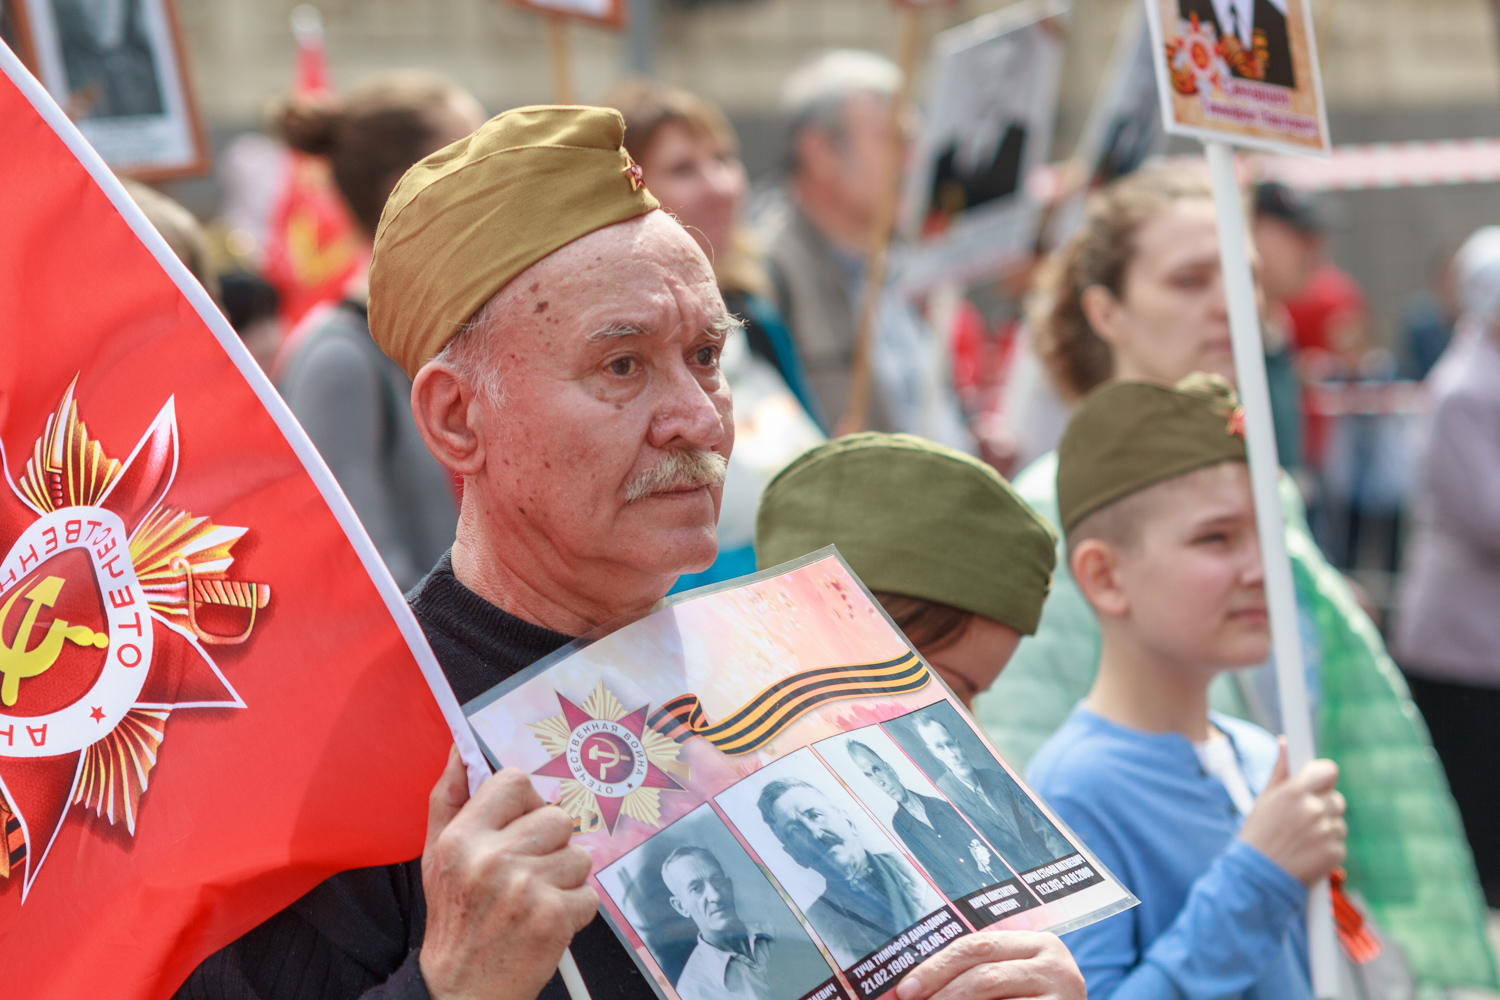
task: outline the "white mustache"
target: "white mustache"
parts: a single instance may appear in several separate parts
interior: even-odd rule
[[[728,459],[708,449],[695,450],[670,452],[658,463],[635,478],[626,486],[626,503],[632,503],[656,493],[709,486],[714,487],[722,486],[726,475]]]

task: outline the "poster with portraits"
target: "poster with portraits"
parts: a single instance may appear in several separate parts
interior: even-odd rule
[[[1156,74],[1164,124],[1168,132],[1275,151],[1327,154],[1330,144],[1309,0],[1145,0],[1155,54]]]
[[[1129,907],[1136,901],[1005,764],[959,704],[831,547],[792,563],[728,584],[680,595],[647,616],[569,645],[464,706],[470,723],[492,764],[528,771],[541,794],[574,817],[576,841],[591,852],[602,911],[661,997],[671,1000],[741,997],[756,1000],[868,1000],[890,994],[905,973],[952,941],[989,928],[1067,931]]]
[[[208,167],[207,143],[187,76],[180,32],[172,0],[7,0],[27,64],[107,164],[118,173],[149,181],[203,173]]]
[[[1126,13],[1102,79],[1067,168],[1067,189],[1048,222],[1045,244],[1050,247],[1060,246],[1082,223],[1088,196],[1095,190],[1135,170],[1165,151],[1169,138],[1162,125],[1161,110],[1155,74],[1155,49],[1142,7],[1130,7]]]
[[[933,44],[928,91],[903,194],[903,246],[896,255],[894,277],[908,294],[920,294],[943,282],[969,280],[1001,271],[1032,253],[1041,206],[1026,191],[1026,177],[1049,157],[1065,39],[1062,19],[1070,8],[1066,0],[1024,0],[937,35]]]

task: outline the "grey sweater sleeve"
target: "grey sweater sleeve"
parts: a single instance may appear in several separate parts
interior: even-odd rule
[[[286,401],[332,471],[393,577],[402,588],[411,587],[426,571],[419,567],[398,530],[391,492],[382,471],[389,419],[382,401],[383,381],[372,355],[344,337],[327,337],[310,346],[286,392]]]

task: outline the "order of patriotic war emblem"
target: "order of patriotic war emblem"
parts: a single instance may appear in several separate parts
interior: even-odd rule
[[[561,788],[557,804],[571,815],[579,832],[591,832],[601,827],[612,835],[622,814],[652,827],[660,825],[659,793],[685,790],[677,779],[687,779],[687,766],[678,762],[679,748],[676,742],[647,725],[648,705],[627,713],[620,701],[600,682],[580,706],[560,694],[556,695],[562,713],[528,726],[553,758],[532,774],[560,780]]]
[[[170,398],[123,460],[92,436],[83,419],[74,377],[16,476],[6,447],[0,447],[0,544],[6,551],[0,562],[0,832],[0,893],[18,882],[24,902],[73,806],[133,837],[152,772],[159,762],[169,719],[176,710],[243,709],[245,705],[209,654],[210,647],[246,643],[270,601],[270,586],[233,577],[233,549],[249,529],[220,525],[170,504],[180,454],[175,408]]]

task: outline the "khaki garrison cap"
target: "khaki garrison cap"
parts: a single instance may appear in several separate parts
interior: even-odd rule
[[[1056,537],[1046,522],[1026,505],[996,471],[968,455],[910,434],[861,433],[843,437],[812,449],[780,473],[765,490],[759,511],[755,547],[760,568],[787,562],[832,543],[870,590],[908,596],[951,606],[999,621],[1027,635],[1035,632],[1056,559]]]
[[[1222,461],[1247,461],[1242,412],[1234,389],[1220,376],[1195,372],[1173,386],[1131,380],[1107,384],[1087,396],[1070,421],[1058,449],[1057,489],[1060,519],[1066,534],[1088,515],[1149,486]]]
[[[387,202],[378,227],[370,273],[369,323],[374,341],[413,377],[495,293],[529,266],[584,235],[657,209],[660,203],[643,187],[640,171],[623,148],[624,122],[618,111],[588,107],[533,106],[503,112],[465,138],[425,157],[404,174]]]

